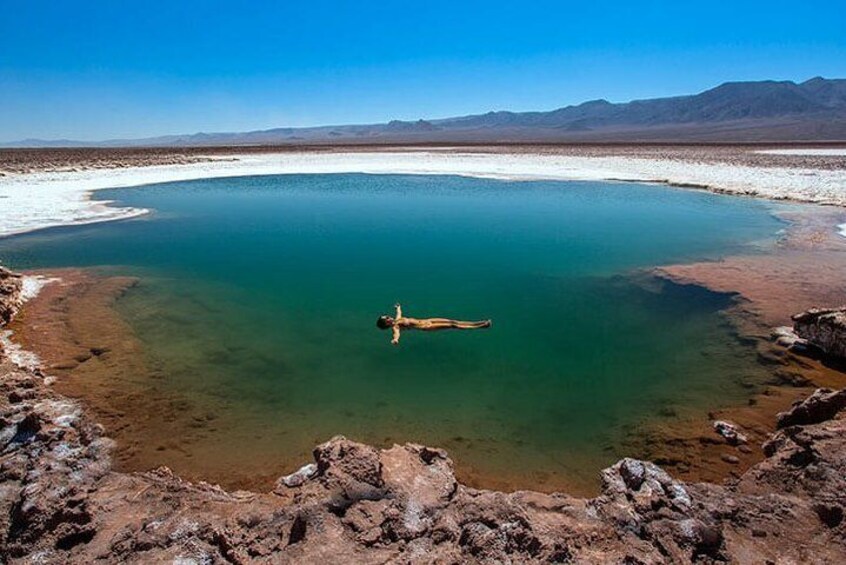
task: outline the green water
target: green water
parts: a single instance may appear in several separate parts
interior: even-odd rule
[[[0,260],[15,267],[108,266],[108,271],[141,276],[141,284],[122,299],[118,307],[144,344],[164,391],[216,412],[215,426],[178,448],[210,477],[228,483],[263,472],[269,461],[283,471],[307,462],[313,444],[338,434],[377,444],[412,441],[448,447],[462,473],[505,478],[523,488],[593,481],[599,468],[626,454],[622,443],[627,434],[655,418],[743,401],[764,375],[753,350],[738,343],[720,313],[730,298],[700,289],[658,283],[641,272],[648,267],[753,252],[772,242],[782,224],[772,216],[773,203],[656,186],[586,182],[514,182],[434,176],[296,175],[191,181],[99,192],[96,197],[155,210],[155,214],[136,220],[53,230],[0,240]],[[399,348],[374,323],[399,300],[408,316],[493,320],[493,329],[473,332],[404,333]]]

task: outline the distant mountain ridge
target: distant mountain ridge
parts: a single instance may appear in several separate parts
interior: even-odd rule
[[[0,145],[5,147],[122,146],[184,146],[229,145],[465,142],[556,142],[625,141],[710,142],[821,141],[846,140],[846,79],[828,79],[817,77],[801,83],[784,81],[728,82],[699,94],[616,103],[605,100],[594,100],[549,111],[519,112],[501,111],[435,120],[402,121],[396,120],[383,124],[282,128],[236,133],[203,133],[87,143],[68,140],[28,140]]]
[[[653,125],[695,123],[708,123],[746,119],[776,118],[804,114],[844,113],[846,109],[846,79],[834,80],[816,78],[803,83],[766,81],[762,82],[730,82],[696,95],[633,101],[615,105],[605,100],[596,100],[547,112],[527,112],[523,113],[499,112],[440,121],[445,125],[460,124],[467,126],[513,125],[577,129],[605,127],[615,125]]]

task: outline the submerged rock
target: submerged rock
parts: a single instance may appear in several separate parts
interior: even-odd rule
[[[735,446],[748,443],[748,439],[746,435],[741,432],[735,424],[721,420],[713,421],[713,428],[715,432],[725,438],[728,443]]]
[[[838,308],[814,308],[793,316],[795,333],[826,354],[842,361],[846,361],[846,307]]]

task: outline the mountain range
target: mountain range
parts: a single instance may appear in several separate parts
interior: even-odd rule
[[[828,79],[817,77],[801,83],[783,81],[728,82],[698,94],[615,103],[600,99],[548,111],[519,112],[501,111],[442,119],[402,121],[374,124],[271,129],[236,133],[200,133],[137,139],[122,139],[97,142],[81,142],[70,140],[26,140],[0,145],[6,147],[64,147],[259,145],[431,143],[581,142],[745,142],[806,141],[846,141],[846,79]]]

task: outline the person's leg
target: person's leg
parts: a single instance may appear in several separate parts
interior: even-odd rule
[[[491,326],[491,320],[485,320],[483,321],[470,322],[468,321],[453,321],[455,327],[459,329],[475,329],[486,328]]]
[[[486,328],[491,326],[491,321],[489,320],[474,322],[468,321],[464,321],[442,318],[431,318],[426,320],[427,322],[427,327],[422,329],[426,329],[432,331],[446,329],[473,329]]]
[[[454,320],[443,318],[431,318],[427,320],[428,329],[433,330],[438,330],[456,328],[458,322]]]

